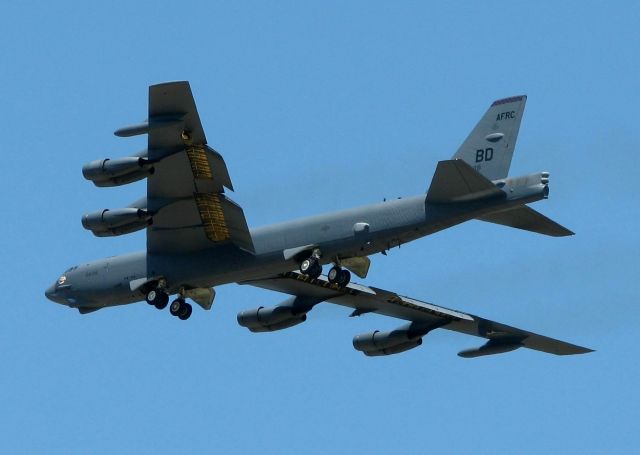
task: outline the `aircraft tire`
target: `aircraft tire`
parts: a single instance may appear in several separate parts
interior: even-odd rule
[[[300,270],[303,274],[310,275],[310,273],[314,268],[314,267],[317,263],[317,261],[313,258],[310,258],[303,260],[300,266]]]
[[[333,284],[340,284],[340,276],[341,278],[342,269],[337,266],[333,266],[329,271],[327,275],[329,282]]]
[[[182,303],[180,312],[178,315],[179,319],[184,320],[188,320],[192,313],[192,306],[188,303],[184,302]]]
[[[306,274],[310,277],[314,279],[318,278],[322,273],[322,266],[317,262],[316,261],[314,265],[309,272]]]
[[[338,275],[337,282],[339,286],[343,287],[348,285],[351,279],[351,274],[348,270],[344,269],[342,269]]]
[[[146,302],[150,305],[152,305],[159,309],[165,308],[168,302],[168,295],[164,292],[154,289],[147,294],[145,298]]]
[[[161,310],[163,309],[167,306],[169,299],[169,295],[164,292],[157,292],[157,297],[155,303],[154,301],[154,305],[157,309]]]
[[[182,309],[184,305],[187,305],[182,298],[176,298],[171,304],[169,308],[170,314],[174,316],[179,316],[181,313]]]
[[[151,290],[146,296],[145,298],[146,302],[150,305],[155,305],[155,302],[158,297],[158,291],[156,290]]]

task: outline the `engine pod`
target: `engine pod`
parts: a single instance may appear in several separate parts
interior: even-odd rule
[[[108,209],[87,214],[82,217],[82,224],[85,229],[90,230],[97,236],[101,237],[108,236],[115,236],[130,233],[144,228],[152,223],[152,218],[150,213],[144,210],[137,208],[124,208],[112,210]]]
[[[144,178],[153,173],[153,166],[147,159],[140,157],[123,157],[125,158],[96,160],[85,164],[82,169],[83,176],[88,180],[92,181],[96,186],[101,187],[117,186],[130,183]]]

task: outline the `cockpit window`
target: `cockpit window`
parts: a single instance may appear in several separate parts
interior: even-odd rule
[[[64,272],[65,274],[77,269],[78,267],[79,266],[74,266],[72,267],[71,267]]]

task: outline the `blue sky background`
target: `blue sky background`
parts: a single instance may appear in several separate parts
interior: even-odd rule
[[[633,453],[640,430],[638,268],[639,88],[640,8],[636,2],[340,2],[5,2],[0,16],[2,165],[1,284],[5,295],[0,318],[0,452],[25,454],[200,453],[278,454],[283,453]],[[148,84],[189,79],[210,144],[224,155],[250,226],[255,226],[426,191],[437,161],[449,158],[494,99],[523,93],[529,96],[511,174],[551,171],[551,197],[534,207],[577,232],[576,237],[555,239],[474,221],[373,258],[371,275],[363,282],[597,349],[587,356],[557,357],[526,350],[469,361],[455,356],[459,350],[481,344],[481,340],[445,331],[431,332],[421,348],[386,358],[366,358],[350,346],[355,333],[398,326],[399,321],[371,315],[348,319],[348,309],[320,304],[305,324],[274,334],[252,334],[237,325],[234,315],[245,308],[280,303],[284,295],[235,285],[220,287],[211,313],[197,309],[186,324],[143,303],[85,315],[45,300],[44,289],[72,264],[144,248],[144,233],[98,240],[80,226],[80,215],[91,210],[122,206],[144,194],[144,182],[113,189],[98,189],[81,177],[81,164],[96,158],[125,156],[144,147],[146,138],[117,139],[111,131],[146,118]]]

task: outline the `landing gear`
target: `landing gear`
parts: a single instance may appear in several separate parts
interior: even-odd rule
[[[300,266],[300,271],[304,274],[314,279],[319,277],[322,273],[322,267],[316,258],[311,257],[311,258],[303,260]]]
[[[146,295],[145,299],[148,304],[154,306],[158,309],[161,310],[167,307],[169,300],[169,295],[166,291],[167,287],[165,281],[161,279],[158,283],[156,288],[150,290]],[[181,288],[179,292],[178,298],[173,301],[170,306],[170,313],[182,320],[188,319],[192,313],[192,306],[186,302],[184,289]]]
[[[333,266],[330,270],[328,274],[328,279],[330,283],[338,285],[342,287],[346,286],[350,282],[351,276],[349,271],[338,266]]]
[[[321,254],[320,250],[315,249],[312,254],[309,258],[302,261],[300,266],[300,270],[303,274],[308,276],[314,279],[319,277],[322,273],[322,267],[319,261]]]
[[[169,298],[168,294],[163,291],[159,289],[152,289],[146,296],[146,302],[150,305],[154,306],[160,310],[164,309],[168,305]]]
[[[191,316],[192,312],[192,306],[188,303],[182,298],[177,298],[171,303],[170,308],[170,312],[173,316],[177,316],[180,320],[187,320]]]

